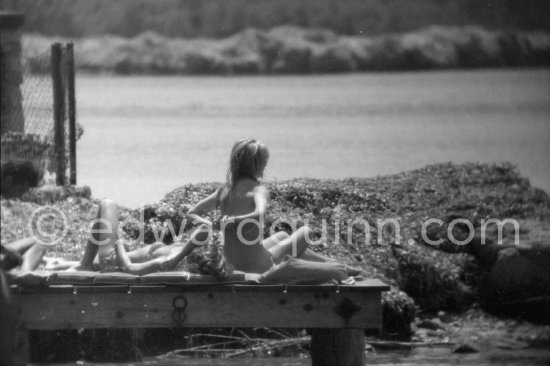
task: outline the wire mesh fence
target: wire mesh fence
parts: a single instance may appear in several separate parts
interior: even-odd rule
[[[30,160],[45,171],[46,179],[51,182],[55,181],[58,185],[71,184],[76,184],[76,141],[83,132],[81,127],[76,128],[75,124],[74,95],[74,64],[71,45],[62,46],[55,43],[49,51],[33,56],[32,63],[23,60],[23,64],[31,66],[23,69],[22,80],[20,87],[22,112],[17,123],[24,128],[14,131],[8,131],[1,136],[1,155],[2,162],[16,158]],[[66,179],[67,175],[68,169],[70,179]],[[57,50],[57,57],[52,57]],[[56,132],[56,123],[58,127]]]
[[[25,132],[27,134],[33,134],[42,138],[50,138],[53,131],[53,105],[52,82],[51,73],[32,73],[32,70],[25,70],[23,80],[21,87]],[[40,63],[42,70],[50,70],[51,66],[51,52],[47,51],[40,55],[34,57],[33,63]]]

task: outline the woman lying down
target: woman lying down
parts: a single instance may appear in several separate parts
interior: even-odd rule
[[[46,269],[98,270],[106,272],[119,271],[139,275],[161,271],[171,271],[196,248],[207,242],[213,229],[220,230],[224,241],[222,257],[213,247],[209,247],[199,261],[199,269],[222,278],[228,273],[224,257],[233,269],[248,274],[248,278],[262,282],[293,283],[323,283],[329,280],[353,282],[353,276],[359,275],[360,271],[321,255],[310,249],[309,244],[311,229],[303,227],[292,233],[278,232],[263,240],[261,236],[269,195],[267,188],[260,183],[269,159],[269,150],[262,142],[250,138],[235,142],[231,150],[226,182],[214,193],[200,201],[188,211],[188,219],[199,227],[186,243],[167,245],[158,243],[129,252],[125,251],[124,242],[117,237],[119,221],[118,207],[112,200],[104,200],[100,203],[97,217],[93,225],[92,235],[88,241],[83,258],[80,262],[50,261],[46,264]],[[44,256],[44,248],[27,239],[13,244],[6,249],[25,254],[19,271],[24,272],[36,268]],[[220,218],[212,223],[204,216],[211,211],[220,211]]]
[[[231,263],[217,250],[217,246],[206,244],[209,235],[206,223],[202,222],[201,226],[193,232],[189,240],[172,244],[156,243],[127,252],[123,240],[117,238],[118,217],[119,217],[118,207],[112,200],[102,200],[99,206],[97,217],[92,228],[92,233],[86,245],[83,257],[79,262],[45,256],[48,246],[42,245],[32,238],[26,238],[2,246],[1,263],[3,270],[9,270],[11,276],[32,277],[32,271],[41,268],[52,271],[86,271],[119,272],[141,275],[158,272],[173,271],[184,258],[188,257],[188,262],[197,264],[198,270],[201,274],[214,275],[223,281],[234,270],[246,272],[246,279],[266,283],[323,283],[331,280],[349,284],[353,283],[353,276],[360,275],[359,271],[326,257],[319,256],[323,261],[302,260],[299,255],[295,258],[285,254],[283,258],[267,267],[261,268],[247,268]],[[205,247],[201,254],[191,253],[200,246]],[[221,224],[214,221],[213,226],[217,227]],[[196,207],[190,210],[191,215],[196,211]]]

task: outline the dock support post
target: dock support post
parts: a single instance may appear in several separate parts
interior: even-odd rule
[[[345,328],[341,329],[311,329],[311,348],[312,366],[363,366],[365,362],[365,338],[363,329],[356,329]]]
[[[28,330],[27,330],[24,322],[18,317],[14,337],[14,343],[13,365],[16,366],[23,366],[27,365],[29,353],[29,349]]]

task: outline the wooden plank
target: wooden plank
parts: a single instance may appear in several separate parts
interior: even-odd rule
[[[297,292],[316,292],[361,293],[375,293],[389,290],[389,286],[378,280],[366,280],[353,285],[336,285],[332,284],[316,285],[273,285],[242,283],[199,283],[187,282],[167,284],[159,283],[134,284],[133,278],[140,277],[126,274],[120,274],[123,280],[118,285],[131,285],[132,291],[136,292],[149,291],[156,287],[160,293],[166,288],[179,289],[182,291],[204,291],[227,292],[275,292],[279,293],[286,292],[292,293]],[[88,286],[101,289],[107,287],[98,285],[103,277],[111,278],[111,274],[102,274],[95,272],[89,272],[82,271],[78,272],[69,272],[54,274],[56,278],[53,281],[56,285],[51,285],[47,287],[31,287],[22,285],[12,286],[12,292],[20,292],[31,293],[35,292],[46,293],[59,290],[61,288],[70,287],[83,288]],[[109,287],[117,285],[114,279]],[[127,276],[131,281],[124,280]]]
[[[56,293],[13,293],[14,302],[28,329],[128,328],[174,327],[172,302],[176,296],[184,296],[188,304],[184,309],[186,318],[182,326],[189,327],[256,327],[261,326],[276,327],[323,328],[381,328],[381,314],[380,293],[360,293],[310,292],[294,293],[268,292],[260,294],[254,291],[246,292],[182,291],[176,288],[161,288],[162,292],[152,291],[144,292],[124,291],[123,287],[114,292],[104,291],[68,293],[64,292]]]

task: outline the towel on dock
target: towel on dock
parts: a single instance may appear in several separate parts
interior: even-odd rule
[[[335,262],[315,262],[296,258],[286,255],[282,262],[274,266],[269,270],[260,276],[258,282],[267,284],[314,285],[330,282],[337,282],[344,281],[348,277],[345,265]]]
[[[140,276],[121,272],[66,271],[51,272],[45,271],[30,272],[23,275],[12,276],[11,284],[23,286],[72,285],[108,285],[112,284],[125,285],[137,285],[141,284],[152,285],[205,284],[244,283],[301,285],[315,285],[333,282],[340,282],[344,284],[353,284],[346,281],[347,273],[345,265],[335,262],[314,262],[286,256],[281,263],[277,264],[261,275],[247,274],[237,271],[225,274],[222,278],[217,274],[197,274],[184,271],[172,272],[159,272]]]
[[[62,271],[58,272],[36,271],[20,275],[12,276],[10,283],[22,286],[74,285],[134,285],[145,284],[149,285],[184,284],[210,284],[246,282],[245,274],[241,272],[236,272],[221,280],[215,276],[211,275],[206,275],[194,274],[182,271],[176,272],[159,272],[141,276],[119,272],[111,272],[105,273],[89,271]]]

